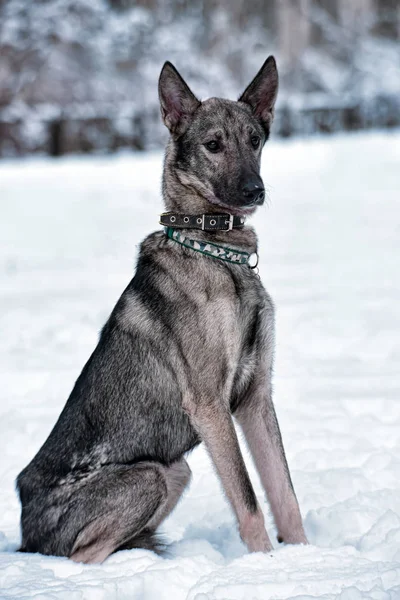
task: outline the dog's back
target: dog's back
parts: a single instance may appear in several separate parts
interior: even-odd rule
[[[170,279],[156,259],[163,253],[158,233],[150,236],[143,245],[147,250],[141,252],[135,276],[121,297],[100,335],[99,343],[81,373],[57,422],[45,443],[31,462],[19,475],[17,482],[22,505],[22,550],[59,554],[69,553],[64,550],[68,545],[64,535],[51,540],[52,528],[65,512],[75,493],[101,473],[105,465],[131,465],[145,461],[154,461],[168,466],[181,458],[183,454],[195,446],[199,440],[182,405],[182,390],[175,372],[185,370],[184,359],[176,350],[181,340],[174,333],[174,315],[181,313],[177,302],[172,307],[165,294],[173,283],[176,269],[172,268]],[[70,548],[80,527],[77,521],[77,531],[71,533]],[[176,295],[186,295],[187,291],[176,289]],[[57,547],[62,538],[63,548]],[[36,539],[39,531],[42,541]]]

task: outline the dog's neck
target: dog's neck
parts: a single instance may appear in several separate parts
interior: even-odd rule
[[[164,202],[167,211],[185,214],[231,214],[229,210],[216,205],[210,204],[198,190],[200,182],[196,180],[195,187],[190,185],[190,176],[176,168],[176,148],[172,140],[168,143],[164,164],[162,184],[162,190]],[[195,229],[181,229],[182,233],[189,238],[200,241],[208,241],[218,244],[236,247],[250,253],[257,252],[257,239],[254,229],[248,225],[240,229],[233,229],[229,231],[203,231]]]

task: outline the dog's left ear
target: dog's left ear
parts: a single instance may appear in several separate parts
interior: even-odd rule
[[[238,101],[247,103],[251,106],[253,113],[261,122],[264,128],[268,131],[274,115],[274,105],[276,100],[278,89],[278,74],[276,62],[273,56],[269,56],[255,77],[240,97]]]

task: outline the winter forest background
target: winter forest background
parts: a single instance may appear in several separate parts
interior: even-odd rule
[[[214,94],[236,98],[270,53],[276,54],[281,77],[281,84],[274,134],[281,136],[380,127],[391,127],[400,125],[400,0],[55,0],[0,0],[0,157],[15,156],[36,152],[58,155],[72,152],[111,151],[123,146],[141,150],[158,147],[166,141],[158,110],[157,81],[162,63],[168,58],[176,65],[201,99]]]

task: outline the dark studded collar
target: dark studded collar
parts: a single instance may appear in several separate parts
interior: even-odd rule
[[[244,227],[245,221],[245,217],[241,217],[228,214],[202,214],[192,215],[170,212],[160,214],[160,219],[159,223],[167,227],[175,228],[196,229],[207,231],[229,231],[235,228],[240,229]]]

